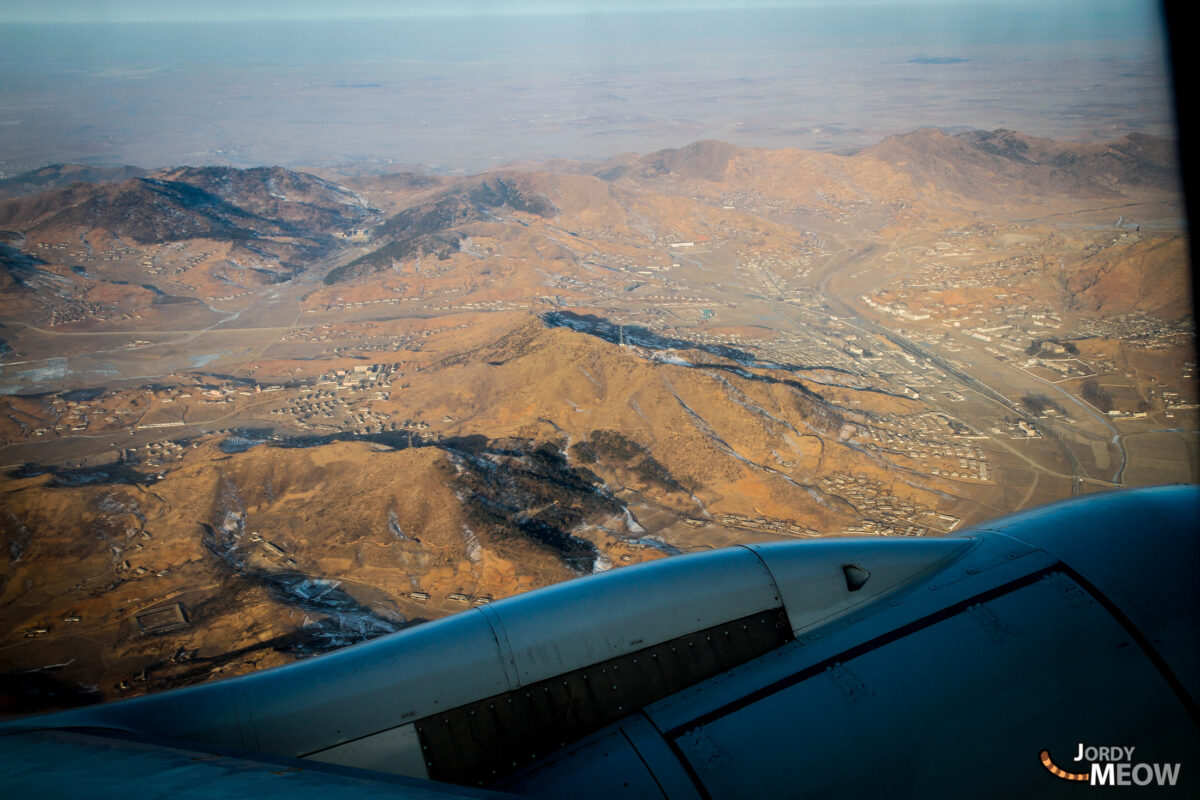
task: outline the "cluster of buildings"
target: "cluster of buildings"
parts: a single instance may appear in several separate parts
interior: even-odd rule
[[[387,332],[377,333],[370,332],[379,329],[366,325],[362,326],[334,325],[326,324],[318,326],[292,329],[281,340],[286,343],[302,342],[311,343],[345,343],[321,350],[322,355],[339,355],[368,352],[395,352],[402,351],[416,352],[422,349],[424,339],[447,331],[467,329],[470,323],[461,323],[456,325],[442,325],[401,334]]]
[[[494,300],[490,301],[479,301],[445,305],[427,305],[422,308],[426,310],[449,311],[505,311],[529,309],[533,306],[527,302],[503,300]]]
[[[252,289],[247,289],[245,290],[225,295],[217,296],[209,295],[204,298],[207,302],[226,302],[257,293]]]
[[[942,477],[982,482],[993,481],[993,470],[986,452],[976,443],[987,437],[947,414],[939,411],[902,416],[892,415],[869,424],[851,424],[847,438],[862,442],[867,448],[897,456],[905,456],[917,463],[921,471]]]
[[[779,333],[774,339],[762,340],[757,349],[762,360],[805,367],[803,377],[816,383],[859,389],[878,389],[893,395],[917,400],[923,392],[941,385],[943,374],[936,366],[896,347],[887,340],[868,334],[850,321],[829,313],[814,296],[789,300],[790,304],[804,309],[812,323]]]
[[[1195,337],[1195,330],[1190,320],[1181,320],[1171,323],[1158,318],[1140,314],[1121,314],[1079,320],[1074,323],[1075,334],[1081,337],[1098,337],[1116,339],[1150,350],[1164,350],[1186,344]]]
[[[46,324],[52,327],[90,320],[101,320],[109,318],[113,311],[101,304],[71,299],[55,303],[49,307]]]
[[[70,255],[76,258],[87,258],[88,254],[83,251],[74,251],[67,253],[68,244],[61,242],[36,242],[31,244],[36,250],[47,256],[52,256],[56,253],[60,253]]]
[[[93,408],[93,401],[68,399],[61,395],[54,395],[46,400],[55,419],[49,426],[37,426],[30,431],[33,435],[40,436],[53,432],[60,435],[64,435],[72,432],[87,430],[93,419],[91,415]]]
[[[862,534],[918,536],[953,532],[961,522],[960,517],[935,511],[922,505],[899,498],[884,490],[883,483],[862,473],[852,475],[840,472],[820,478],[820,486],[827,494],[838,497],[854,507],[862,520],[860,524],[846,528],[845,532]]]
[[[176,242],[164,245],[156,250],[141,250],[141,257],[140,266],[146,272],[152,275],[161,275],[165,272],[172,275],[177,275],[198,266],[214,255],[214,251],[205,251],[184,256],[180,258],[177,254],[183,250],[184,242]],[[125,250],[125,258],[135,253],[131,250]]]
[[[737,528],[799,538],[805,538],[821,535],[818,531],[799,524],[792,520],[769,519],[761,516],[752,517],[747,515],[736,513],[727,513],[716,516],[716,521],[727,527]]]
[[[810,274],[812,261],[815,256],[824,254],[821,250],[790,252],[786,253],[776,250],[738,250],[737,257],[739,267],[745,270],[758,281],[766,295],[779,298],[790,296],[792,289],[785,274],[793,280],[802,279]]]
[[[187,442],[168,441],[164,440],[152,442],[140,447],[128,448],[122,451],[121,460],[125,463],[137,463],[151,467],[163,466],[167,463],[182,460],[188,446]],[[191,447],[197,446],[192,442]]]
[[[342,311],[366,308],[377,305],[398,305],[410,298],[396,297],[387,297],[368,300],[354,301],[344,301],[340,299],[326,306],[318,308],[305,308],[303,313],[322,313],[330,311]]]
[[[716,198],[716,202],[725,210],[735,210],[758,215],[772,216],[797,214],[801,209],[796,205],[777,198],[768,197],[755,192],[744,192],[727,193]],[[692,198],[701,202],[711,202],[711,198],[695,196]]]
[[[389,399],[391,383],[404,375],[397,363],[359,365],[349,369],[338,369],[320,376],[309,391],[291,394],[284,403],[271,409],[268,414],[280,417],[292,425],[303,430],[322,428],[353,431],[362,434],[398,430],[398,425],[390,415],[383,414],[366,407],[363,393],[374,392],[374,399],[383,400]]]

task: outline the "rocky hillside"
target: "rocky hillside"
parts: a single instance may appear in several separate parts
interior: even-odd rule
[[[327,285],[357,279],[388,268],[396,261],[432,256],[444,260],[457,249],[467,234],[463,228],[469,223],[495,219],[499,214],[518,212],[540,218],[552,218],[558,211],[548,198],[537,177],[529,174],[500,172],[463,180],[392,216],[374,230],[374,242],[384,245],[331,271],[325,278]]]
[[[398,449],[364,441],[280,447],[220,437],[202,441],[160,479],[130,471],[26,471],[27,476],[8,480],[0,507],[0,532],[5,556],[0,566],[0,642],[23,645],[20,659],[5,658],[0,695],[22,695],[19,669],[77,660],[79,666],[59,674],[100,697],[115,698],[278,664],[384,634],[422,620],[610,566],[662,555],[652,548],[634,548],[601,530],[581,539],[577,531],[609,522],[623,528],[623,507],[588,469],[569,465],[556,445],[519,440],[446,442]],[[148,636],[142,611],[179,603],[183,628]],[[23,632],[44,627],[55,631],[45,642],[24,642]],[[51,686],[28,692],[39,704],[55,703]]]
[[[198,239],[254,244],[270,251],[272,244],[285,245],[311,256],[328,251],[334,234],[365,225],[375,216],[358,195],[319,178],[274,167],[243,170],[221,167],[171,169],[117,183],[87,184],[79,183],[27,197],[0,201],[0,230],[14,231],[25,237],[46,239],[58,233],[73,237],[99,232],[143,246]]]
[[[620,185],[640,186],[675,194],[684,193],[786,213],[808,213],[838,219],[869,216],[872,208],[894,215],[903,209],[926,219],[951,219],[966,211],[990,210],[1027,203],[1042,203],[1055,198],[1120,198],[1139,191],[1178,193],[1175,145],[1165,139],[1136,133],[1106,144],[1068,143],[1031,137],[1012,131],[970,131],[951,136],[937,129],[923,129],[896,136],[848,156],[787,149],[741,148],[714,140],[640,156],[627,155],[587,168],[593,174]]]
[[[145,177],[149,171],[133,166],[98,167],[76,164],[54,164],[0,180],[0,199],[5,199],[26,196],[50,190],[64,188],[75,183],[95,184],[106,183],[117,183],[130,179]]]

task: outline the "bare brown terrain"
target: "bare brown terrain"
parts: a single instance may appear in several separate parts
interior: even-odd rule
[[[287,662],[554,581],[674,553],[738,542],[834,535],[930,536],[1071,494],[1199,478],[1194,334],[1183,214],[1170,143],[1137,133],[1106,144],[1070,144],[1012,133],[918,131],[848,154],[742,148],[717,141],[599,163],[563,161],[456,177],[410,173],[338,179],[274,169],[186,168],[115,176],[0,200],[0,461],[7,471],[0,490],[0,658],[10,712],[125,696]],[[51,175],[7,183],[36,190]]]

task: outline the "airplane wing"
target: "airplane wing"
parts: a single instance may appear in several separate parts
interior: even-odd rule
[[[200,747],[186,742],[146,741],[113,730],[63,729],[29,730],[0,738],[1,787],[6,798],[125,800],[150,797],[177,800],[212,800],[216,798],[253,798],[260,800],[346,799],[463,800],[512,797],[504,794],[386,774],[343,768],[258,753],[246,754],[222,748]]]
[[[1017,514],[946,538],[827,539],[736,547],[627,567],[524,594],[313,659],[229,680],[121,702],[20,720],[0,726],[1,785],[9,796],[44,796],[37,787],[99,775],[144,794],[186,774],[193,787],[218,775],[238,795],[256,783],[305,791],[388,792],[397,797],[457,797],[488,789],[521,796],[694,798],[880,796],[1055,796],[1077,776],[1120,784],[1195,790],[1200,744],[1200,583],[1200,487],[1174,486],[1092,495]]]

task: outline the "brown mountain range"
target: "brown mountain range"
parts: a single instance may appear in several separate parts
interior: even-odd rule
[[[180,168],[0,200],[0,323],[7,363],[0,366],[0,446],[14,465],[0,488],[0,665],[14,702],[45,705],[127,695],[285,662],[529,588],[686,549],[844,531],[929,535],[1052,496],[1078,479],[1105,486],[1114,472],[1107,421],[1086,419],[1101,432],[1056,428],[1024,408],[1056,408],[1023,389],[997,401],[950,374],[1024,353],[1027,341],[992,350],[990,314],[1060,316],[1088,331],[1119,315],[1164,325],[1188,318],[1185,241],[1170,218],[1178,201],[1171,143],[1135,134],[1105,145],[1056,143],[1006,131],[958,134],[923,129],[847,155],[736,147],[715,141],[593,164],[522,165],[473,176],[415,175],[353,176],[342,183],[282,169]],[[1101,331],[1079,347],[1110,359],[1113,374],[1135,371],[1116,336]],[[951,357],[928,359],[914,343],[951,342]],[[1178,368],[1175,351],[1153,362],[1155,380]],[[1145,231],[1112,222],[1128,212],[1150,219]],[[906,348],[877,332],[898,318]],[[1027,380],[1042,392],[1058,362]],[[147,611],[175,620],[159,632]]]

